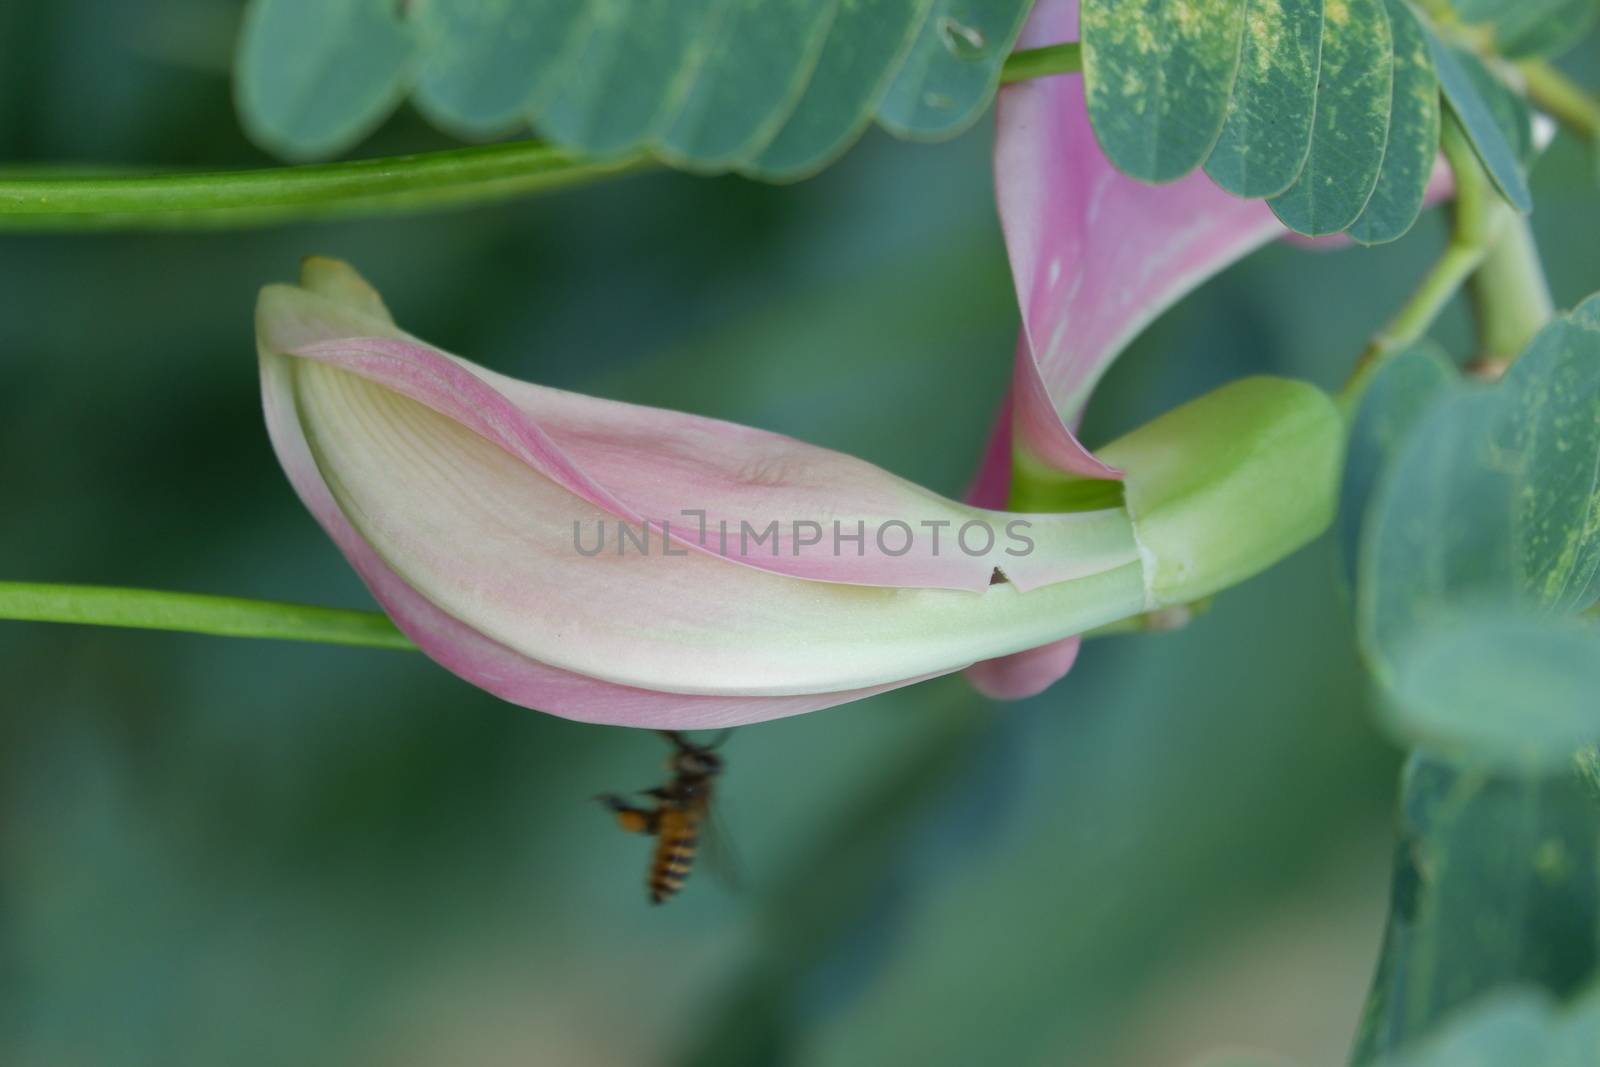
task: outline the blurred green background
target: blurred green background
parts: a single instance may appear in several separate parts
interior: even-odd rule
[[[664,748],[652,734],[570,724],[499,703],[410,654],[0,622],[0,1062],[17,1065],[222,1064],[1176,1064],[1223,1045],[1274,1048],[1316,1065],[1342,1061],[1370,974],[1385,911],[1395,753],[1374,734],[1331,548],[1325,538],[1170,636],[1094,640],[1070,677],[1034,701],[992,706],[955,678],[735,734],[723,805],[744,878],[731,894],[702,872],[668,908],[650,908],[643,889],[647,842],[618,833],[590,796],[654,783]],[[953,496],[964,489],[1008,375],[1017,316],[991,197],[988,122],[949,145],[908,147],[876,134],[822,178],[785,189],[660,173],[514,204],[430,217],[208,235],[0,236],[0,578],[126,584],[366,607],[365,592],[286,487],[260,425],[251,314],[255,291],[313,251],[347,258],[378,285],[407,328],[496,369],[556,386],[725,417],[849,451]],[[65,0],[0,6],[0,162],[263,166],[234,121],[226,72],[239,5],[228,0]],[[1442,220],[1431,216],[1401,245],[1356,253],[1266,249],[1163,318],[1111,373],[1084,428],[1091,445],[1237,375],[1266,371],[1334,384],[1441,244]],[[1600,228],[1589,158],[1563,137],[1537,171],[1538,224],[1559,303],[1571,304],[1596,282],[1593,236]],[[443,145],[409,114],[379,133],[365,155]],[[1465,356],[1466,318],[1455,308],[1440,333]]]

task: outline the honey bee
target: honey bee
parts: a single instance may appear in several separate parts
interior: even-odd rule
[[[628,832],[651,834],[657,840],[646,880],[651,903],[661,904],[678,893],[693,867],[704,834],[709,832],[714,781],[723,769],[723,761],[715,752],[730,731],[724,731],[714,742],[704,745],[695,743],[676,730],[660,732],[674,746],[666,764],[672,778],[664,785],[640,791],[657,802],[653,807],[636,806],[614,793],[596,798],[616,815],[619,825]]]

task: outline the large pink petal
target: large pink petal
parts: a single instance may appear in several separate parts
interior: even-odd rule
[[[1148,323],[1203,280],[1285,231],[1263,201],[1237,199],[1219,189],[1200,171],[1167,185],[1147,185],[1119,173],[1100,150],[1088,119],[1081,75],[1063,75],[1026,81],[1002,89],[998,100],[995,163],[997,198],[1024,324],[1014,381],[1016,443],[1048,466],[1094,478],[1116,477],[1070,433],[1091,390],[1114,358]],[[1034,47],[1077,39],[1077,0],[1038,0],[1019,41],[1019,47]]]
[[[575,717],[655,725],[747,721],[833,704],[1036,646],[1140,610],[1148,596],[1126,515],[1111,511],[1076,530],[1081,559],[1097,558],[1101,568],[1027,592],[1011,581],[976,591],[879,587],[803,580],[694,551],[579,558],[571,540],[571,520],[605,518],[620,503],[590,470],[621,471],[621,460],[592,454],[622,439],[626,456],[641,444],[622,431],[640,423],[670,437],[688,417],[552,394],[501,402],[516,391],[504,380],[400,335],[358,277],[312,265],[308,290],[268,290],[260,310],[264,392],[274,442],[297,490],[403,628],[444,665],[506,698]],[[743,433],[757,459],[772,437],[709,423],[719,442]],[[282,346],[303,341],[297,356]],[[796,452],[807,446],[775,439]]]
[[[974,489],[974,502],[1003,508],[1013,446],[1046,466],[1090,478],[1118,478],[1120,473],[1096,459],[1072,433],[1089,393],[1114,358],[1151,320],[1210,275],[1285,231],[1263,202],[1231,198],[1199,172],[1171,185],[1149,186],[1119,174],[1102,153],[1088,121],[1081,76],[1067,75],[1027,81],[1001,89],[998,102],[995,177],[998,204],[1023,320],[1005,418],[1011,424],[997,429]],[[1077,656],[1077,637],[973,666],[967,676],[985,694],[1001,698],[1033,695],[1066,673]],[[1077,0],[1038,0],[1017,46],[1036,47],[1077,39]]]
[[[270,439],[291,483],[308,509],[356,570],[386,613],[427,655],[468,682],[513,703],[579,721],[656,728],[692,729],[728,726],[785,717],[864,698],[924,679],[913,678],[882,685],[838,692],[783,696],[707,696],[661,692],[616,684],[544,664],[493,641],[440,609],[405,583],[348,522],[331,495],[308,448],[295,407],[288,365],[284,361],[262,360],[264,410]]]
[[[1109,512],[1026,516],[1035,550],[1019,555],[1004,530],[1019,517],[950,501],[856,458],[775,434],[698,416],[583,396],[510,379],[424,344],[376,321],[365,321],[345,307],[302,289],[279,286],[264,292],[263,332],[268,348],[350,371],[435,410],[497,445],[555,483],[618,519],[670,533],[677,543],[763,570],[810,579],[878,586],[983,590],[998,570],[1023,591],[1102,571],[1107,557],[1088,548],[1097,529],[1106,528],[1108,551],[1120,552],[1119,517]],[[850,538],[835,551],[835,532]]]

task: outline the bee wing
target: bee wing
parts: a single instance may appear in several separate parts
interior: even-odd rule
[[[707,808],[703,820],[702,838],[706,867],[723,887],[733,893],[741,892],[744,884],[743,870],[734,839],[720,813],[720,805],[711,802]]]

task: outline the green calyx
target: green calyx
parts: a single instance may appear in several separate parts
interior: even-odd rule
[[[1143,558],[1151,608],[1195,602],[1253,576],[1318,536],[1332,522],[1346,429],[1332,398],[1308,383],[1267,377],[1241,379],[1166,413],[1097,451],[1098,458],[1125,473],[1121,483],[1077,479],[1047,470],[1023,456],[1015,464],[1011,507],[1022,510],[1063,511],[1120,502],[1128,511]]]

